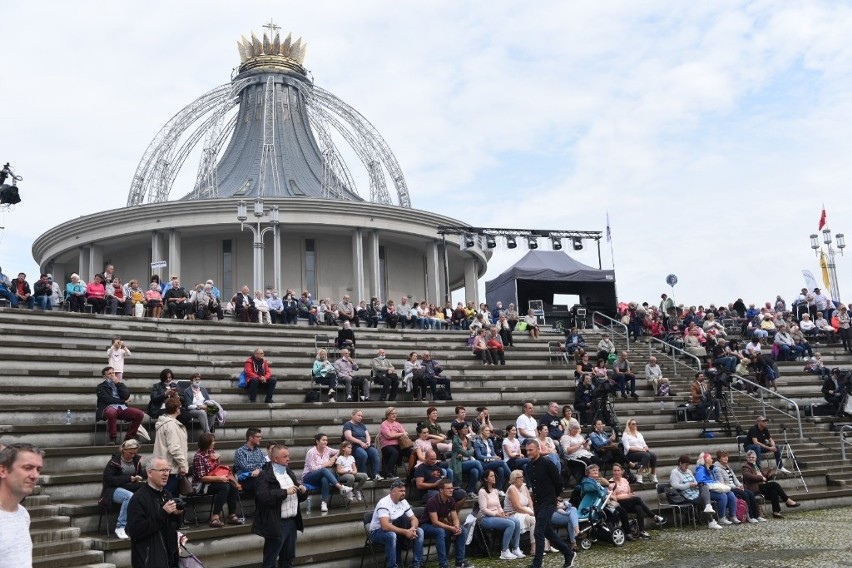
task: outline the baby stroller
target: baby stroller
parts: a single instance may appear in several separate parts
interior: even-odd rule
[[[580,501],[577,506],[578,514],[579,534],[576,539],[582,550],[589,550],[594,542],[601,540],[607,540],[617,547],[624,546],[626,535],[619,522],[609,515],[606,510],[607,498],[601,495],[587,494],[580,499],[581,490],[578,485],[572,493],[571,502]]]

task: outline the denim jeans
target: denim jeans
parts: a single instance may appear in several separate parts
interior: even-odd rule
[[[39,296],[34,297],[35,299],[35,303],[43,310],[52,310],[52,304],[49,295]]]
[[[448,567],[449,561],[447,553],[450,547],[452,537],[452,533],[442,528],[427,523],[421,527],[426,538],[433,538],[437,552],[439,568]],[[462,532],[456,537],[455,564],[460,565],[464,562],[465,558],[467,531],[462,525]]]
[[[303,483],[321,487],[321,500],[327,503],[330,498],[330,487],[336,485],[338,481],[334,474],[328,468],[320,468],[322,469],[315,470],[307,474],[303,474]]]
[[[474,493],[477,483],[482,476],[484,470],[481,462],[474,460],[470,460],[462,462],[462,478],[466,475],[467,473],[468,477],[467,492],[470,493]],[[463,479],[458,480],[460,485]]]
[[[520,539],[521,529],[521,524],[519,519],[515,517],[509,518],[485,516],[479,521],[483,529],[490,530],[497,530],[503,532],[502,539],[501,550],[513,550],[518,548]]]
[[[381,474],[381,460],[379,452],[375,447],[371,446],[365,449],[359,446],[353,446],[353,453],[358,471],[364,473],[371,472],[373,476]],[[370,469],[367,468],[368,459],[370,464]]]
[[[385,531],[381,529],[377,529],[370,532],[370,540],[374,543],[383,545],[385,548],[386,568],[397,568],[397,539],[402,537],[391,531]],[[423,561],[423,548],[424,532],[422,528],[418,528],[416,538],[409,544],[413,545],[414,556],[413,565],[421,566]]]
[[[292,518],[280,519],[282,529],[280,538],[267,538],[264,540],[262,568],[291,568],[295,557],[296,547],[296,533],[295,518],[291,517]]]
[[[569,508],[565,510],[558,509],[554,511],[551,518],[552,527],[559,527],[563,526],[567,527],[568,536],[571,543],[575,543],[575,530],[578,526],[578,514],[577,510],[573,505],[569,505]]]
[[[133,493],[123,488],[116,488],[113,497],[113,503],[119,503],[121,506],[116,525],[116,529],[125,527],[127,523],[127,510],[129,502],[133,495]]]

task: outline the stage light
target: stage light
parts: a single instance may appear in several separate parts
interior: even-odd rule
[[[581,238],[579,237],[572,237],[572,246],[575,251],[578,251],[583,250],[583,243]]]
[[[486,245],[488,249],[492,249],[496,247],[497,245],[496,240],[494,236],[489,234],[490,235],[486,235]]]
[[[473,248],[476,244],[475,240],[474,235],[470,234],[465,234],[464,237],[465,247],[468,248]]]
[[[537,237],[533,236],[529,236],[528,239],[528,246],[530,250],[534,250],[538,248]]]
[[[558,251],[558,250],[562,250],[562,246],[561,239],[557,237],[551,237],[552,243],[552,249]]]
[[[517,247],[517,243],[515,237],[513,236],[507,236],[506,239],[507,247],[510,249],[514,249]]]

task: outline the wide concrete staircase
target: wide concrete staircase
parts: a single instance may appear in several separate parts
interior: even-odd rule
[[[45,447],[46,459],[38,493],[25,500],[33,518],[33,534],[38,566],[129,566],[129,543],[97,530],[99,513],[96,505],[104,464],[116,448],[104,445],[103,425],[95,435],[94,424],[95,389],[112,335],[120,334],[133,353],[126,361],[125,380],[138,407],[143,409],[162,368],[171,368],[179,380],[200,371],[206,388],[229,412],[226,426],[217,429],[217,446],[228,464],[250,425],[262,427],[265,439],[281,441],[291,446],[292,466],[299,470],[315,433],[321,431],[336,440],[355,403],[304,403],[317,333],[336,334],[332,328],[265,326],[227,322],[159,321],[54,312],[0,309],[4,340],[0,348],[0,442],[29,441]],[[563,404],[573,402],[573,369],[547,359],[547,334],[538,342],[516,333],[516,346],[507,350],[507,366],[485,368],[473,359],[466,345],[466,332],[368,329],[356,329],[358,359],[364,368],[380,346],[399,369],[410,351],[431,350],[453,381],[453,401],[439,401],[440,419],[447,429],[456,404],[466,405],[472,419],[475,406],[488,405],[494,424],[501,427],[515,421],[524,400],[533,401],[541,415],[551,399]],[[623,422],[635,416],[649,444],[659,457],[660,478],[665,478],[681,453],[725,449],[737,456],[737,440],[714,427],[716,438],[703,438],[704,423],[676,421],[676,405],[687,402],[691,377],[686,367],[659,358],[677,395],[661,401],[642,380],[638,381],[639,400],[615,399],[615,407]],[[835,419],[805,419],[805,439],[788,431],[809,490],[805,493],[797,476],[781,480],[789,492],[807,508],[852,504],[852,469],[841,461],[837,436],[828,429]],[[329,515],[319,515],[317,502],[298,541],[299,564],[317,566],[355,566],[359,562],[364,539],[361,517],[387,491],[388,481],[368,485],[367,505],[353,504],[349,511],[333,498]],[[211,568],[257,567],[263,541],[250,533],[250,525],[208,529],[200,505],[201,527],[187,529],[193,551]],[[274,404],[250,403],[235,382],[244,361],[255,347],[263,347],[279,382]],[[818,380],[795,364],[784,364],[780,392],[801,403],[820,400]],[[403,397],[394,404],[409,431],[424,418],[427,404]],[[743,428],[749,428],[755,415],[765,411],[779,424],[782,416],[751,402],[736,399],[733,404]],[[373,435],[384,416],[385,404],[374,401],[360,404]],[[640,372],[649,353],[647,343],[631,343],[631,359]],[[821,349],[832,366],[848,366],[851,361],[835,348]],[[649,505],[657,502],[653,485],[647,482],[638,489]],[[590,330],[585,336],[589,345],[596,345],[599,333]],[[244,506],[250,516],[254,504],[245,498]],[[70,409],[73,423],[65,424]]]

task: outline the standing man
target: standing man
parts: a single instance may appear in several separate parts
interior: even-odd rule
[[[399,376],[395,373],[395,369],[391,363],[385,356],[385,349],[379,349],[376,357],[372,360],[373,382],[380,384],[382,388],[380,396],[380,401],[396,401],[399,380]],[[366,399],[364,400],[369,400],[369,392]]]
[[[549,540],[551,546],[561,552],[565,558],[563,568],[569,568],[573,566],[576,555],[568,544],[563,542],[551,525],[551,519],[557,507],[557,500],[563,489],[562,479],[555,466],[550,460],[541,457],[539,442],[533,439],[526,442],[527,457],[531,460],[527,467],[527,474],[533,498],[536,523],[534,531],[535,547],[536,552],[531,568],[542,568],[543,564],[544,544],[545,539]]]
[[[520,443],[524,444],[527,438],[535,439],[536,435],[537,422],[536,419],[532,417],[533,409],[533,405],[530,401],[523,404],[523,412],[516,420],[517,433]]]
[[[747,442],[744,446],[744,451],[748,452],[750,450],[754,451],[757,457],[756,462],[759,468],[761,457],[762,452],[770,452],[774,453],[776,463],[778,472],[786,474],[792,473],[783,466],[783,462],[781,456],[781,449],[775,443],[767,427],[768,419],[764,416],[759,416],[755,425],[750,428],[747,434]]]
[[[170,468],[168,463],[164,458],[154,455],[146,467],[148,478],[147,483],[135,492],[128,506],[128,523],[125,530],[131,539],[131,563],[133,568],[178,568],[179,554],[178,529],[181,525],[184,508],[181,500],[180,507],[165,488],[169,478]]]
[[[389,494],[380,500],[376,504],[370,526],[369,538],[373,543],[382,544],[385,548],[386,568],[397,568],[398,564],[397,549],[397,540],[404,539],[409,540],[409,546],[413,546],[414,554],[413,568],[422,568],[423,560],[423,546],[424,532],[419,526],[418,521],[405,497],[406,493],[406,482],[402,480],[396,480],[391,484]]]
[[[5,447],[0,452],[0,557],[3,565],[18,568],[32,568],[32,540],[29,532],[30,518],[26,509],[18,503],[33,492],[43,466],[43,451],[35,446],[23,443],[16,443]]]
[[[419,520],[425,537],[434,539],[437,552],[439,568],[449,568],[448,552],[453,537],[456,537],[455,562],[456,568],[469,568],[473,566],[465,561],[465,553],[467,534],[466,528],[462,526],[456,508],[456,502],[453,497],[454,489],[452,479],[443,479],[440,483],[440,491],[427,500],[425,509]]]
[[[136,408],[127,407],[127,402],[130,398],[130,393],[126,386],[119,378],[111,365],[102,369],[103,382],[96,387],[97,400],[96,421],[106,420],[111,444],[115,444],[117,440],[117,423],[119,419],[130,423],[125,439],[135,439],[137,434],[143,432],[139,429],[144,416],[144,412]],[[147,437],[147,433],[142,438]]]
[[[291,568],[296,554],[296,531],[304,530],[299,504],[307,498],[307,490],[305,486],[298,483],[289,465],[289,447],[282,445],[275,445],[270,451],[270,462],[265,465],[257,478],[255,502],[256,512],[251,532],[264,538],[262,568]]]
[[[251,427],[246,430],[246,443],[235,451],[234,458],[234,467],[237,481],[241,483],[244,491],[249,494],[253,494],[255,490],[257,479],[266,463],[266,457],[260,446],[262,439],[261,429]]]
[[[245,372],[249,395],[249,402],[256,402],[257,393],[260,384],[267,384],[266,396],[264,402],[269,403],[274,403],[273,397],[277,380],[272,374],[268,362],[264,358],[264,351],[260,347],[254,350],[253,355],[246,360],[243,371]]]

